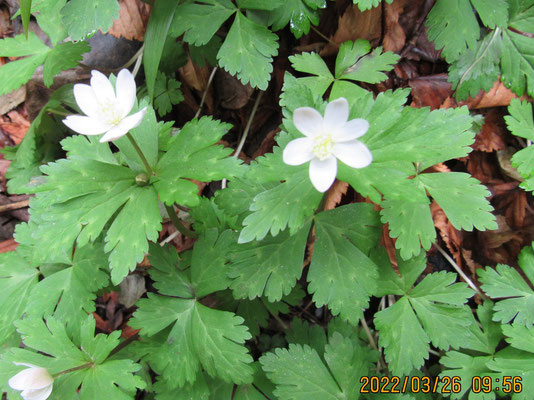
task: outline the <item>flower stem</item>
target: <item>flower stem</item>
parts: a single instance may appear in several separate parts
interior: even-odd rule
[[[138,154],[144,165],[148,176],[150,177],[153,175],[153,171],[148,162],[142,151],[129,131],[126,135],[132,145]]]
[[[184,226],[178,217],[173,207],[169,206],[165,204],[165,207],[168,214],[170,218],[177,230],[185,236],[192,238],[196,238],[198,235]]]
[[[53,376],[54,379],[61,375],[79,370],[87,368],[93,365],[93,362],[88,362],[79,366],[62,371],[54,375]]]

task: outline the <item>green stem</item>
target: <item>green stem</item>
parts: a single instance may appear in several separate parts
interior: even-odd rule
[[[142,161],[145,167],[147,174],[149,178],[153,175],[153,171],[148,162],[142,151],[129,131],[126,135],[132,145],[138,154]]]
[[[165,204],[165,207],[168,214],[170,218],[177,230],[185,236],[192,238],[196,238],[198,235],[184,226],[178,217],[173,207],[169,206]]]
[[[60,372],[54,375],[53,376],[54,379],[61,375],[79,370],[88,368],[89,367],[93,365],[93,362],[88,362],[84,364],[77,367],[71,368]]]

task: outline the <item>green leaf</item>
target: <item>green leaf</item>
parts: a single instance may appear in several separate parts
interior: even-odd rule
[[[496,217],[490,212],[494,209],[485,198],[492,194],[478,181],[468,174],[451,172],[449,173],[443,173],[421,174],[417,178],[425,187],[430,194],[438,204],[445,212],[449,220],[456,229],[471,231],[475,228],[478,230],[493,229],[497,229]],[[464,206],[469,203],[468,209]]]
[[[476,43],[480,35],[480,29],[471,5],[469,1],[465,0],[437,0],[426,20],[427,32],[429,39],[434,42],[436,49],[442,49],[442,54],[446,59],[450,63],[460,58],[467,48],[472,48]]]
[[[477,41],[475,45],[471,47],[456,61],[450,67],[448,81],[452,83],[453,90],[456,90],[456,98],[460,100],[464,100],[469,96],[474,97],[478,94],[480,90],[487,91],[492,87],[499,77],[500,71],[499,65],[502,51],[502,35],[497,28],[492,33],[485,36],[483,40]]]
[[[31,202],[32,214],[33,238],[38,247],[46,249],[40,257],[43,262],[53,262],[70,263],[74,242],[81,246],[97,238],[108,223],[110,227],[105,236],[105,252],[111,252],[109,259],[113,283],[118,284],[128,272],[136,267],[137,262],[141,262],[148,249],[147,240],[156,240],[158,232],[161,228],[161,218],[158,207],[156,190],[150,186],[143,187],[135,185],[135,173],[129,169],[122,166],[75,156],[42,167],[42,171],[48,175],[46,183],[34,189],[38,194]],[[79,141],[78,145],[82,147],[90,145],[88,140]],[[99,146],[109,146],[102,142]]]
[[[502,71],[501,78],[504,83],[517,95],[522,96],[525,92],[532,96],[534,95],[534,39],[517,33],[508,29],[503,31],[503,48],[501,60],[501,67]]]
[[[155,85],[154,92],[154,103],[160,117],[162,117],[167,114],[172,110],[172,106],[177,104],[184,99],[182,92],[180,90],[181,83],[173,78],[167,78],[164,73],[159,72]]]
[[[90,2],[83,0],[71,0],[62,9],[61,14],[63,18],[63,23],[67,26],[68,33],[72,40],[76,41],[84,39],[86,36],[91,35],[99,29],[105,33],[111,28],[113,21],[119,18],[119,11],[120,7],[117,0],[95,0]]]
[[[242,13],[238,11],[235,19],[217,56],[220,64],[229,74],[236,75],[245,84],[250,83],[251,86],[264,90],[267,88],[271,73],[273,69],[272,64],[273,56],[277,55],[277,35],[271,32],[266,28],[256,23],[245,17]]]
[[[0,315],[0,345],[6,341],[15,331],[13,322],[21,318],[28,303],[29,294],[37,283],[38,277],[38,270],[32,266],[17,252],[8,252],[0,255],[0,309],[3,311]]]
[[[74,99],[71,85],[65,85],[53,93],[50,98],[33,121],[27,131],[23,140],[16,148],[16,153],[12,156],[5,155],[5,157],[11,159],[12,161],[6,174],[8,180],[8,189],[10,193],[26,193],[27,190],[25,186],[34,178],[41,175],[39,168],[42,163],[52,161],[61,156],[60,150],[58,144],[59,140],[67,130],[64,124],[59,125],[54,120],[47,112],[50,108],[61,109],[61,102],[71,103]]]
[[[365,11],[378,6],[382,0],[353,0],[353,3],[357,5],[360,10],[361,11]],[[392,0],[386,0],[387,3],[390,4],[394,1]]]
[[[512,1],[508,1],[509,5],[509,26],[518,30],[522,32],[533,33],[534,11],[532,7],[533,4],[531,0],[514,0]]]
[[[302,54],[288,57],[293,67],[296,71],[317,75],[314,77],[299,78],[303,83],[312,89],[313,93],[320,95],[324,94],[334,80],[334,77],[318,53],[303,53]]]
[[[303,346],[307,345],[317,352],[322,359],[324,356],[324,348],[327,343],[327,336],[324,329],[320,326],[316,324],[311,325],[295,316],[291,322],[290,328],[286,332],[286,339],[291,344],[297,344]],[[329,332],[333,333],[329,327]]]
[[[246,326],[242,325],[243,319],[229,312],[210,309],[193,299],[172,298],[150,294],[147,299],[141,299],[138,303],[139,307],[130,323],[135,329],[141,329],[142,336],[152,336],[169,326],[173,327],[152,339],[146,339],[146,359],[154,370],[163,378],[170,387],[183,386],[186,382],[193,383],[201,366],[210,376],[217,376],[226,382],[249,383],[252,377],[252,370],[249,365],[253,361],[243,343],[251,337]],[[176,354],[181,354],[180,362],[176,362]]]
[[[386,358],[390,371],[395,375],[406,375],[423,364],[428,354],[430,341],[436,347],[446,350],[462,346],[470,337],[470,333],[465,329],[474,322],[470,310],[464,305],[473,292],[463,283],[456,283],[456,274],[444,272],[428,274],[415,288],[411,288],[417,278],[417,272],[424,270],[426,259],[422,256],[400,263],[398,267],[403,279],[393,272],[389,262],[379,263],[381,288],[377,295],[384,295],[387,288],[395,288],[392,293],[404,295],[395,304],[375,314],[374,322],[379,332],[379,345],[384,348]]]
[[[170,27],[170,34],[174,37],[178,37],[185,33],[184,38],[185,41],[196,46],[204,45],[208,43],[226,20],[237,11],[237,10],[230,0],[201,0],[200,4],[190,1],[178,6]],[[209,20],[209,24],[205,23]]]
[[[116,331],[107,336],[102,334],[94,335],[95,321],[92,315],[87,317],[80,327],[79,342],[72,340],[67,333],[63,324],[53,318],[49,318],[46,322],[39,318],[28,318],[18,322],[17,326],[23,338],[26,349],[12,349],[3,355],[0,361],[0,383],[7,390],[7,379],[26,367],[14,364],[14,362],[30,363],[47,369],[52,374],[57,374],[68,369],[87,365],[86,367],[73,372],[59,375],[55,378],[52,395],[57,399],[75,398],[79,387],[79,399],[84,400],[99,398],[130,399],[126,392],[135,393],[137,387],[143,389],[145,385],[140,377],[133,375],[141,366],[127,359],[120,359],[106,360],[110,353],[119,343],[120,332]],[[28,350],[28,347],[40,352],[41,354]]]
[[[23,28],[27,39],[28,36],[28,31],[30,18],[31,14],[31,10],[32,0],[20,0],[20,11]]]
[[[281,0],[274,0],[267,2],[260,0],[237,0],[237,4],[240,9],[247,9],[268,10],[272,10],[283,5],[284,5],[285,1]]]
[[[283,295],[287,295],[295,285],[301,274],[306,243],[310,227],[309,223],[300,228],[293,236],[286,230],[275,237],[269,236],[260,241],[255,241],[244,244],[235,244],[231,247],[230,256],[231,261],[227,268],[229,277],[233,279],[230,286],[236,298],[247,298],[251,299],[261,296],[266,296],[270,302],[279,301]]]
[[[534,292],[526,281],[522,277],[517,270],[506,265],[498,264],[495,269],[491,268],[481,269],[477,271],[482,283],[482,288],[486,294],[493,298],[507,298],[495,303],[493,320],[508,323],[513,320],[515,325],[524,325],[530,328],[534,325],[534,311],[532,305],[534,302]],[[534,282],[534,250],[530,247],[525,247],[521,252],[518,261],[519,266],[530,282]]]
[[[288,349],[276,349],[274,353],[268,353],[260,358],[260,362],[269,379],[276,384],[275,395],[282,400],[288,399],[299,400],[332,400],[345,399],[356,400],[360,397],[359,382],[361,377],[367,375],[369,367],[365,352],[359,346],[355,346],[351,340],[336,332],[325,347],[324,357],[326,365],[315,350],[306,345],[290,344]]]
[[[269,233],[273,236],[277,235],[288,227],[291,235],[296,233],[307,221],[319,204],[322,194],[312,186],[306,169],[301,168],[298,172],[294,173],[283,182],[255,196],[250,207],[251,214],[246,217],[243,222],[244,227],[240,234],[238,243],[246,243],[255,240],[262,240]]]
[[[37,317],[48,317],[53,315],[56,320],[60,320],[66,323],[67,332],[72,335],[78,330],[82,323],[96,308],[94,302],[97,291],[108,284],[107,261],[102,245],[97,245],[77,248],[71,265],[59,269],[48,275],[33,288],[29,297],[29,302],[27,308],[27,315]]]
[[[378,47],[369,53],[368,42],[359,40],[353,43],[350,41],[343,44],[340,48],[336,62],[336,78],[371,83],[380,83],[388,78],[384,72],[391,71],[400,58],[398,55],[389,51],[382,54],[382,48]],[[349,60],[354,60],[348,65]]]
[[[35,17],[40,28],[47,34],[51,41],[52,45],[56,46],[60,42],[67,37],[67,30],[62,21],[61,10],[66,5],[66,0],[37,1],[32,2],[31,12]]]
[[[494,359],[489,361],[486,365],[499,377],[507,376],[512,378],[511,380],[514,400],[528,400],[532,397],[529,388],[533,387],[534,383],[534,355],[530,349],[528,352],[522,350],[518,350],[512,347],[507,347],[496,355]],[[498,386],[503,387],[502,382]]]
[[[462,399],[467,392],[469,400],[491,400],[495,399],[495,392],[485,393],[483,391],[473,392],[472,383],[474,377],[486,377],[493,378],[492,373],[486,365],[493,358],[490,356],[473,356],[455,351],[449,351],[445,356],[440,359],[440,363],[449,369],[446,370],[439,375],[443,383],[443,377],[448,377],[452,380],[453,377],[460,377],[460,390],[450,394],[450,398],[454,400]]]
[[[144,39],[145,45],[143,55],[143,62],[149,96],[151,103],[154,98],[155,87],[159,66],[167,36],[169,32],[171,23],[179,3],[174,0],[160,0],[152,6],[150,17]]]
[[[506,27],[508,20],[508,2],[505,0],[498,0],[494,1],[490,4],[482,0],[471,0],[472,4],[475,8],[485,26],[493,29],[496,27]]]
[[[193,120],[185,125],[177,136],[173,137],[170,147],[166,154],[162,156],[157,165],[158,178],[154,185],[159,194],[160,200],[169,205],[176,203],[194,207],[199,203],[198,186],[186,179],[193,179],[206,182],[239,176],[241,172],[241,161],[229,156],[233,150],[216,144],[224,135],[229,128],[229,124],[221,123],[209,117],[203,117],[199,120]]]
[[[286,2],[274,10],[270,13],[269,24],[272,24],[273,31],[277,31],[284,28],[288,24],[290,25],[290,29],[294,36],[298,39],[304,34],[308,34],[310,30],[311,25],[317,25],[319,22],[319,14],[318,9],[326,7],[326,3],[322,0],[317,1],[303,0],[295,0],[290,2]]]
[[[44,64],[43,80],[46,86],[49,87],[53,84],[53,78],[63,71],[71,68],[75,68],[82,59],[82,55],[91,49],[88,43],[83,41],[76,43],[68,42],[62,43],[56,46],[49,52]]]
[[[505,116],[504,118],[508,128],[512,134],[530,140],[534,140],[534,121],[533,117],[532,104],[525,100],[521,101],[520,99],[512,99],[508,108],[509,116]]]
[[[378,275],[376,264],[368,257],[371,250],[378,245],[381,232],[378,216],[371,204],[357,203],[340,207],[333,210],[320,213],[315,218],[316,240],[314,244],[314,252],[307,279],[309,283],[308,291],[313,294],[313,299],[317,307],[328,305],[334,316],[339,315],[345,320],[357,325],[359,320],[363,315],[362,310],[369,306],[369,298],[376,288],[376,282]]]

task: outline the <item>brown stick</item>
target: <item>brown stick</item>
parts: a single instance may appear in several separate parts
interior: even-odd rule
[[[26,207],[29,205],[29,199],[21,201],[0,205],[0,213],[15,210]]]

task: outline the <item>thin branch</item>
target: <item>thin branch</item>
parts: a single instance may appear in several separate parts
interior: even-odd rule
[[[204,91],[197,111],[193,119],[197,119],[200,115],[203,106],[210,86],[214,78],[216,72],[218,68],[214,67],[209,77],[206,87]]]
[[[434,244],[434,245],[438,250],[451,265],[458,273],[464,280],[480,297],[484,299],[488,299],[488,297],[483,294],[479,289],[467,276],[461,269],[457,264],[444,250],[439,244],[435,243]]]
[[[261,99],[264,92],[260,91],[256,99],[246,126],[240,141],[236,150],[232,157],[237,159],[244,145],[248,135],[253,120],[258,108]],[[226,188],[227,179],[223,179],[222,184],[222,189]]]
[[[29,198],[28,200],[18,201],[19,202],[9,203],[4,205],[0,205],[0,213],[15,210],[26,207],[29,205]]]

